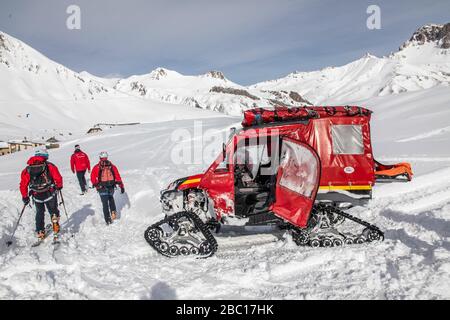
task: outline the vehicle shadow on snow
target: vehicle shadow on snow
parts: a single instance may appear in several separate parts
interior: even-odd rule
[[[412,252],[421,255],[425,258],[424,263],[431,264],[434,262],[434,249],[443,248],[450,251],[450,242],[446,241],[438,241],[431,244],[415,236],[412,236],[407,233],[404,228],[394,230],[387,230],[385,233],[385,239],[399,240],[410,248]],[[423,228],[434,232],[444,239],[450,236],[450,221],[430,216],[427,212],[416,215],[410,215],[391,210],[386,210],[380,213],[381,215],[396,222],[404,222],[421,226]]]
[[[158,300],[173,300],[177,299],[176,291],[171,287],[167,284],[164,282],[160,281],[153,285],[149,294],[143,297],[143,299]]]
[[[66,228],[74,233],[78,233],[81,224],[90,216],[91,216],[95,215],[95,211],[90,207],[92,207],[91,203],[83,206],[84,207],[80,209],[71,214],[68,221],[66,225]]]

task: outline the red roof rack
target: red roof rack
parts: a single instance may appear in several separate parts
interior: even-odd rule
[[[273,109],[255,108],[244,111],[244,118],[242,122],[242,127],[248,127],[271,123],[306,120],[313,119],[335,117],[357,117],[361,116],[370,117],[372,111],[362,107],[356,106],[308,106],[306,107],[276,107]]]

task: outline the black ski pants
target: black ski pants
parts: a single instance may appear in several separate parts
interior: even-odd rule
[[[82,192],[85,192],[87,184],[85,176],[86,170],[82,171],[77,171],[76,173],[80,187]]]
[[[39,202],[40,200],[39,199],[35,199],[36,214],[36,232],[43,231],[45,230],[45,208],[47,208],[48,213],[49,211],[50,216],[55,215],[60,216],[60,215],[58,207],[57,195],[55,194],[53,198],[44,202]]]
[[[116,211],[116,206],[113,195],[114,195],[114,188],[110,189],[99,191],[99,194],[101,199],[105,221],[107,223],[111,221],[111,213],[112,211]]]

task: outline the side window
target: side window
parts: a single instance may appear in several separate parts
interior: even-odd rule
[[[234,160],[236,165],[244,165],[251,173],[253,177],[256,177],[261,165],[266,165],[270,162],[270,158],[268,154],[267,142],[260,144],[246,144],[246,141],[242,140],[242,143],[238,144],[235,154],[235,158]]]
[[[364,154],[364,148],[362,130],[362,125],[332,125],[331,128],[332,138],[333,154],[340,154],[353,155]]]
[[[311,198],[318,182],[318,162],[315,156],[308,148],[284,139],[282,147],[280,166],[282,169],[282,175],[279,184],[284,187],[290,190],[306,197]]]

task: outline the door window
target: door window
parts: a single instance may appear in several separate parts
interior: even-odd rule
[[[279,185],[306,197],[311,198],[316,187],[318,178],[317,171],[318,163],[313,153],[305,147],[287,140],[283,141],[280,163],[282,170],[281,178],[279,183]]]

